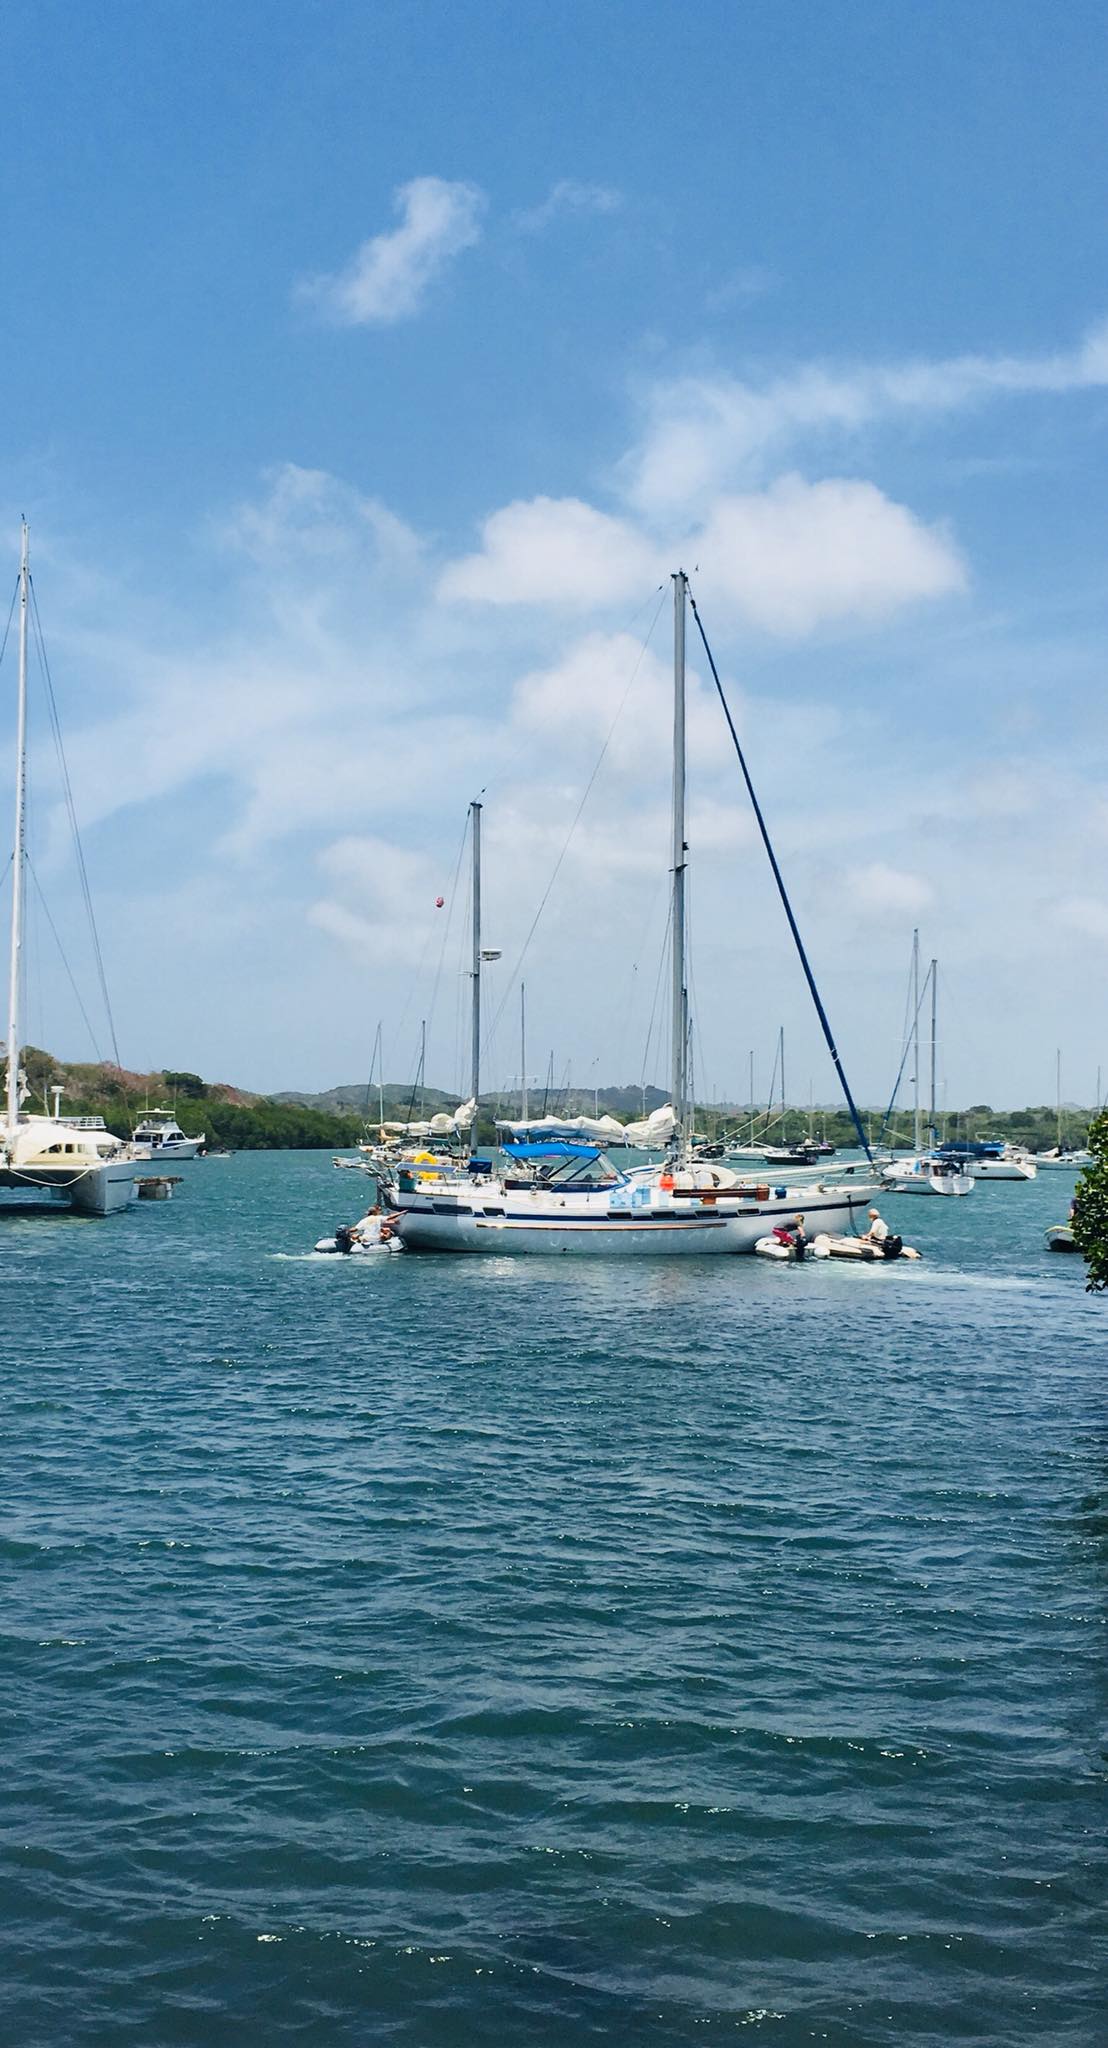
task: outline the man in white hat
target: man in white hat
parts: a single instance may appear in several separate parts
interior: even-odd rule
[[[876,1208],[871,1207],[868,1212],[868,1230],[862,1234],[862,1241],[871,1243],[882,1247],[889,1234],[889,1227]]]

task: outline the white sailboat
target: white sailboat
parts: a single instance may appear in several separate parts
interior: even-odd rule
[[[1092,1154],[1084,1147],[1066,1147],[1063,1143],[1063,1120],[1061,1086],[1061,1049],[1056,1050],[1056,1141],[1053,1149],[1031,1155],[1038,1168],[1075,1172],[1092,1162]]]
[[[407,1250],[482,1254],[567,1254],[593,1256],[734,1254],[753,1251],[758,1238],[803,1212],[809,1236],[849,1232],[876,1192],[871,1172],[846,1168],[837,1180],[772,1191],[721,1166],[690,1163],[688,1137],[691,1126],[688,1062],[689,1016],[686,977],[685,675],[686,575],[674,573],[674,682],[671,959],[672,1110],[676,1135],[666,1162],[618,1169],[598,1143],[553,1142],[506,1172],[474,1173],[424,1179],[415,1168],[398,1170],[381,1192],[396,1216],[397,1233]],[[472,1099],[480,1093],[480,806],[473,806]]]
[[[13,849],[5,1103],[0,1128],[0,1187],[30,1197],[44,1193],[66,1200],[74,1211],[101,1217],[125,1208],[136,1196],[136,1161],[128,1148],[104,1128],[99,1119],[66,1120],[55,1114],[22,1112],[26,1089],[20,1069],[20,1034],[26,842],[27,658],[29,597],[29,532],[25,521],[22,526],[19,583],[19,636],[14,839]]]
[[[930,1152],[921,1151],[920,1056],[919,1020],[921,1001],[919,974],[919,929],[913,932],[912,972],[914,1096],[913,1105],[913,1156],[887,1161],[880,1170],[885,1192],[962,1197],[973,1193],[974,1179],[961,1159],[945,1156],[933,1146]],[[930,1028],[930,1121],[933,1142],[936,1130],[937,1034],[937,960],[931,959],[928,975],[931,997]]]

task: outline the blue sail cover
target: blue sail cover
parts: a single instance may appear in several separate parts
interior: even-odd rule
[[[532,1143],[508,1142],[500,1148],[513,1159],[524,1160],[544,1158],[578,1158],[592,1161],[600,1156],[600,1149],[594,1146],[568,1141],[540,1141]]]

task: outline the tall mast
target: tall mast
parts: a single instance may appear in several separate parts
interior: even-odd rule
[[[526,1031],[525,986],[521,981],[520,996],[520,1042],[521,1076],[520,1109],[521,1121],[526,1123],[528,1107],[526,1067]]]
[[[930,1110],[931,1142],[935,1143],[937,1135],[936,1117],[937,1109],[937,960],[932,958],[929,971],[931,987],[930,1046]]]
[[[1062,1117],[1061,1094],[1061,1053],[1059,1048],[1056,1052],[1056,1149],[1061,1152],[1062,1146]]]
[[[920,1096],[920,1059],[919,1013],[920,1005],[919,957],[919,933],[916,927],[913,933],[912,977],[913,1025],[913,1070],[914,1092],[913,1125],[913,1146],[916,1153],[920,1151],[921,1139]]]
[[[29,531],[25,519],[22,523],[19,583],[18,698],[17,703],[16,794],[13,850],[13,869],[7,1050],[7,1117],[10,1135],[14,1137],[19,1118],[19,1022],[25,845],[27,656],[29,581]]]
[[[686,922],[686,885],[685,794],[686,776],[685,719],[685,637],[687,578],[683,569],[673,574],[674,602],[673,836],[672,855],[673,883],[671,944],[672,962],[672,1091],[674,1112],[684,1141],[687,1083],[687,1002],[685,956]]]
[[[781,1084],[782,1143],[787,1142],[787,1104],[785,1080],[785,1037],[783,1024],[779,1029],[780,1072]]]
[[[481,966],[481,802],[474,800],[470,806],[472,841],[472,1023],[471,1096],[475,1105],[470,1129],[470,1151],[475,1150],[480,1083],[481,1018],[480,1014]]]
[[[383,1023],[379,1021],[377,1029],[376,1046],[378,1082],[379,1110],[379,1124],[384,1126],[383,1105]]]

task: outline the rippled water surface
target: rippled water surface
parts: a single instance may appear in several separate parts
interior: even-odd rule
[[[106,1222],[0,1216],[3,1345],[1,2038],[10,2043],[396,2044],[412,2048],[690,2042],[739,2032],[777,2044],[1103,2043],[1105,1615],[1108,1590],[1108,1305],[1085,1296],[1079,1263],[1042,1251],[1042,1226],[1064,1216],[1070,1182],[980,1186],[968,1202],[903,1200],[886,1211],[928,1254],[919,1268],[784,1267],[737,1261],[322,1260],[295,1256],[355,1206],[362,1184],[320,1155],[246,1155],[185,1166],[179,1199]]]

